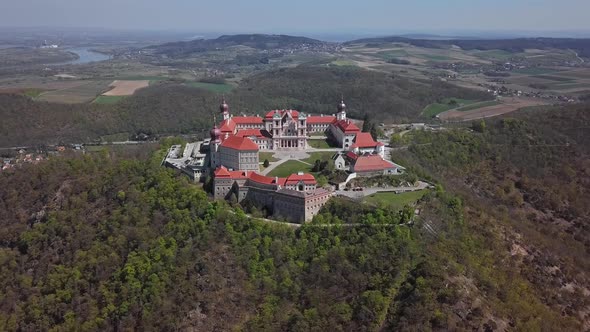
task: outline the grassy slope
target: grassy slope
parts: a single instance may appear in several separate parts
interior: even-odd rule
[[[196,82],[191,82],[186,84],[189,85],[189,86],[199,88],[205,89],[212,92],[221,94],[222,93],[228,93],[234,88],[232,85],[228,84],[216,84],[212,83]]]
[[[499,103],[501,102],[493,100],[495,101],[485,101],[487,102],[474,103],[463,107],[457,108],[457,111],[465,112],[485,107],[493,106],[501,104]]]
[[[364,202],[371,204],[374,204],[378,206],[386,206],[393,209],[397,210],[401,210],[405,205],[413,204],[414,203],[424,196],[428,192],[423,190],[424,191],[419,191],[403,193],[398,194],[391,192],[374,194],[369,196],[364,199]]]
[[[439,103],[434,103],[429,105],[423,110],[422,114],[429,118],[434,116],[438,114],[449,110],[454,108],[461,107],[465,105],[469,105],[478,102],[475,100],[470,100],[455,98],[445,98]],[[457,104],[448,104],[452,100],[456,100]]]
[[[93,103],[100,104],[115,104],[122,100],[126,96],[108,96],[100,95],[102,96],[98,96],[93,102]]]

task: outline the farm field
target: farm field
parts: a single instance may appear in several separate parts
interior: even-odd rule
[[[371,204],[379,206],[385,206],[397,210],[401,210],[405,205],[409,205],[414,203],[424,196],[429,190],[419,190],[421,191],[408,192],[397,194],[394,192],[388,192],[378,193],[368,196],[364,199],[364,203]]]
[[[355,62],[351,60],[343,59],[339,59],[331,62],[332,65],[341,66],[356,66],[356,62]]]
[[[469,105],[457,108],[456,107],[456,111],[465,112],[470,111],[476,109],[492,106],[498,105],[502,103],[496,100],[493,101],[488,101],[476,103]]]
[[[79,81],[78,85],[66,88],[40,93],[37,98],[39,100],[51,102],[72,104],[77,103],[85,103],[93,100],[104,91],[108,88],[108,81]]]
[[[186,84],[190,86],[197,88],[205,89],[212,92],[219,93],[229,93],[233,88],[233,86],[227,83],[223,84],[206,83],[202,82],[191,82]]]
[[[511,98],[500,101],[497,105],[491,105],[478,108],[467,111],[451,110],[439,114],[439,118],[443,121],[458,122],[469,121],[491,117],[512,112],[525,107],[538,106],[548,104],[544,101],[535,99],[517,98]]]
[[[134,81],[130,80],[114,80],[109,86],[114,88],[104,93],[103,92],[103,96],[127,96],[132,95],[139,89],[149,86],[150,80],[138,80]]]
[[[478,102],[475,100],[470,100],[454,98],[445,98],[439,103],[430,104],[423,110],[422,114],[429,118],[434,116],[438,114],[449,110],[454,108],[466,106]],[[453,99],[456,103],[452,103]]]

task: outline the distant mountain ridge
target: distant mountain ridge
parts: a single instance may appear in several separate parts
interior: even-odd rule
[[[199,39],[188,41],[173,42],[155,46],[146,47],[145,50],[151,50],[157,54],[165,54],[172,57],[181,57],[193,53],[203,52],[235,46],[245,46],[260,50],[268,50],[286,48],[298,48],[320,46],[330,44],[326,42],[306,37],[285,35],[253,34],[240,34],[236,35],[223,35],[214,39]]]

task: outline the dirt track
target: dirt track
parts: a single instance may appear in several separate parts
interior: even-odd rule
[[[126,96],[133,95],[136,90],[149,86],[149,81],[147,80],[128,81],[122,80],[115,80],[109,85],[114,88],[109,91],[104,93],[103,95],[108,96]]]
[[[505,99],[502,99],[502,103],[498,105],[490,106],[463,112],[455,110],[450,110],[439,114],[439,118],[443,121],[459,122],[464,121],[469,121],[501,115],[515,111],[521,108],[533,106],[545,105],[548,103],[540,100],[519,98],[509,98]]]

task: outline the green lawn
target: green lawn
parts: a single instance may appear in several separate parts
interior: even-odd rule
[[[381,206],[382,205],[396,209],[400,210],[406,205],[411,204],[417,201],[425,195],[429,190],[421,190],[419,191],[409,192],[397,194],[393,192],[376,193],[365,198],[364,201],[366,203],[373,204]]]
[[[266,159],[270,162],[275,162],[279,160],[280,159],[274,158],[274,153],[272,152],[259,152],[259,158],[260,162],[264,162],[265,158]]]
[[[309,153],[310,157],[307,158],[303,160],[303,161],[313,165],[315,162],[315,160],[328,161],[334,156],[336,152],[330,151],[326,151],[322,152],[315,152]]]
[[[35,98],[39,96],[40,94],[44,92],[44,90],[33,88],[29,89],[27,89],[24,93],[24,95],[34,99]]]
[[[354,61],[342,59],[339,59],[331,62],[332,65],[341,66],[356,66],[356,64]]]
[[[189,86],[208,90],[215,93],[229,93],[233,88],[233,86],[229,84],[216,84],[212,83],[196,82],[191,82],[187,83]]]
[[[494,100],[493,101],[489,101],[476,103],[466,106],[457,109],[457,111],[465,112],[485,107],[493,106],[501,104],[501,102]]]
[[[99,95],[93,102],[93,103],[100,104],[114,104],[118,102],[124,98],[126,96],[109,96]]]
[[[274,169],[268,174],[269,176],[286,177],[292,174],[299,172],[303,172],[310,173],[311,166],[301,162],[297,160],[288,160]]]
[[[446,98],[440,103],[434,103],[427,106],[423,111],[423,115],[430,118],[438,114],[454,108],[461,107],[479,102],[475,100],[470,100],[455,98]],[[451,100],[455,100],[457,103],[452,105],[448,105]]]
[[[311,147],[321,149],[330,148],[332,147],[328,144],[327,140],[320,140],[312,139],[308,139],[308,145]]]

